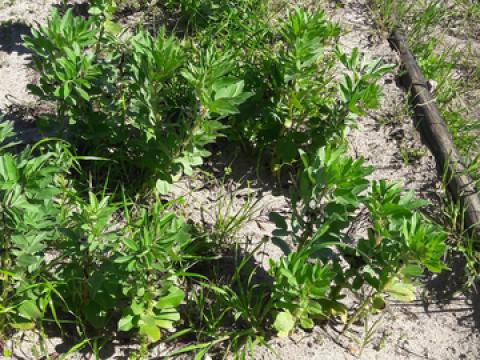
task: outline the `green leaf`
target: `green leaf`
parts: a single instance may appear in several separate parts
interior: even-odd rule
[[[30,330],[34,328],[35,327],[35,323],[33,322],[16,322],[14,323],[10,323],[10,326],[15,329],[20,330]]]
[[[0,158],[0,176],[2,176],[5,181],[17,181],[17,167],[14,159],[10,154],[6,154],[1,157]]]
[[[415,301],[416,297],[415,292],[415,288],[412,284],[399,282],[395,281],[394,283],[388,286],[385,290],[391,297],[397,300],[407,302]]]
[[[169,308],[163,308],[162,312],[156,316],[156,320],[166,320],[172,322],[179,321],[180,319],[180,315],[176,310],[175,308],[171,307]]]
[[[180,289],[177,287],[173,287],[169,289],[169,294],[165,296],[160,298],[156,304],[155,307],[159,309],[166,307],[175,307],[181,304],[184,299],[184,292]]]
[[[139,250],[138,244],[133,240],[131,239],[125,238],[123,241],[126,246],[130,249],[136,252],[137,251]]]
[[[110,20],[108,20],[104,22],[104,25],[105,31],[115,35],[120,33],[122,30],[122,29],[121,25],[117,23]]]
[[[306,316],[305,316],[300,319],[300,324],[302,328],[307,329],[312,329],[314,327],[314,323],[313,320]]]
[[[134,256],[121,256],[117,258],[113,261],[116,263],[120,264],[128,262],[133,259],[134,259]]]
[[[31,300],[27,300],[22,302],[18,309],[20,315],[25,318],[32,320],[41,318],[42,314],[37,305],[35,301]]]
[[[155,323],[159,328],[168,329],[172,329],[173,327],[173,322],[168,320],[158,319],[157,319]]]
[[[155,319],[151,316],[142,316],[142,323],[139,328],[139,331],[140,335],[143,335],[148,337],[151,342],[155,342],[159,340],[160,340],[161,335],[160,330],[157,325],[156,326]]]
[[[244,86],[244,80],[237,81],[230,79],[226,79],[215,83],[212,88],[216,91],[215,99],[232,98],[237,97],[242,94]]]
[[[70,95],[71,91],[71,86],[69,81],[66,81],[64,84],[64,92],[63,90],[64,99],[65,99]]]
[[[416,264],[409,264],[402,269],[402,274],[409,277],[417,277],[422,275],[423,274],[423,270],[421,266]]]
[[[166,195],[169,193],[170,189],[170,183],[167,182],[167,181],[159,179],[156,183],[156,189],[160,195]]]
[[[81,88],[82,87],[77,86],[76,88],[75,86],[75,89],[77,92],[84,100],[89,101],[90,101],[90,97],[86,91]]]
[[[142,303],[138,303],[135,301],[133,301],[130,307],[134,315],[140,315],[144,310],[144,304]]]
[[[19,267],[26,268],[31,266],[37,264],[41,263],[42,259],[37,256],[27,254],[23,254],[17,257],[17,265],[18,263]]]
[[[124,316],[119,320],[118,325],[118,330],[126,332],[131,330],[133,327],[133,322],[134,316],[133,316],[129,314],[125,316]]]
[[[208,104],[207,105],[207,106],[212,113],[215,113],[219,115],[224,116],[236,114],[239,112],[238,108],[235,104],[230,101],[226,99],[219,99],[215,101]]]
[[[386,303],[382,295],[377,295],[373,300],[372,304],[373,308],[373,309],[377,310],[381,310],[385,308]]]
[[[96,16],[98,16],[102,14],[102,10],[98,7],[91,7],[88,11],[89,15]]]
[[[284,311],[277,314],[275,321],[273,325],[279,336],[282,337],[288,336],[289,332],[293,330],[295,325],[295,320],[292,314],[288,311]]]

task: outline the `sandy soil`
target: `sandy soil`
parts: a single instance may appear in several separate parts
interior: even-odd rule
[[[370,319],[370,325],[378,319],[378,326],[371,340],[366,344],[362,354],[362,359],[446,359],[480,359],[480,300],[468,294],[451,296],[458,288],[457,275],[454,271],[437,278],[427,277],[425,281],[425,291],[419,295],[420,300],[407,304],[391,303],[382,315]],[[420,196],[436,204],[441,194],[433,157],[423,145],[411,119],[404,110],[406,101],[404,91],[397,86],[393,75],[388,75],[382,81],[385,95],[380,109],[360,118],[348,136],[351,155],[363,157],[376,168],[371,178],[401,181]],[[36,105],[36,99],[27,93],[26,85],[36,77],[26,66],[29,60],[28,51],[21,46],[21,34],[27,34],[34,23],[45,21],[50,8],[60,1],[50,0],[1,0],[0,13],[0,113],[17,121],[20,129],[25,119],[17,114],[28,114],[17,109],[33,109]],[[291,337],[271,340],[271,345],[276,354],[262,348],[257,351],[256,359],[315,359],[330,360],[359,358],[363,338],[363,325],[355,326],[348,336],[339,337],[333,326],[325,325],[307,333],[299,331]],[[235,208],[240,207],[248,192],[259,201],[260,212],[239,231],[242,237],[254,243],[271,234],[273,226],[268,220],[268,211],[288,212],[288,205],[281,189],[274,189],[269,181],[256,182],[254,170],[247,171],[249,159],[240,158],[211,163],[220,170],[231,163],[235,178],[244,180],[230,186],[237,189],[235,196]],[[398,62],[397,56],[390,48],[386,40],[377,35],[363,0],[346,0],[343,8],[329,10],[330,16],[341,24],[346,33],[340,41],[345,48],[358,47],[372,57],[382,57],[388,62]],[[217,181],[205,187],[197,180],[186,180],[175,186],[175,195],[185,195],[187,205],[184,210],[190,218],[212,224],[216,205],[222,193]],[[38,347],[36,337],[31,334],[19,334],[15,341],[17,359],[40,358],[35,354]],[[111,349],[104,354],[106,358],[127,359],[130,345],[112,344]],[[265,265],[268,257],[277,257],[282,253],[274,245],[267,245],[258,261]],[[67,349],[59,338],[51,337],[48,352],[61,352]],[[153,350],[150,359],[161,355],[166,348],[159,346]],[[68,356],[72,359],[83,358],[87,355],[77,353]],[[366,225],[359,219],[358,231],[363,231]],[[417,154],[406,161],[402,154]],[[248,190],[245,184],[248,179],[253,180]]]

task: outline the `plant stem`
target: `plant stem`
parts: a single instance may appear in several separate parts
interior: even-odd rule
[[[364,300],[359,307],[358,307],[353,315],[345,325],[341,332],[342,336],[354,322],[358,320],[362,313],[370,304],[371,300],[376,293],[375,294],[373,289],[371,289],[369,294]]]
[[[10,263],[10,246],[11,248],[10,240],[10,236],[6,224],[5,213],[5,209],[2,209],[2,247],[3,245],[1,260],[1,269],[7,271]],[[2,277],[2,292],[1,299],[4,300],[7,298],[9,289],[8,282],[9,284],[9,277],[7,273],[4,273]]]

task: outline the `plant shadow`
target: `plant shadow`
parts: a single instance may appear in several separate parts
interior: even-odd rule
[[[89,6],[88,1],[84,1],[86,2],[82,2],[70,3],[66,5],[61,4],[57,4],[53,5],[53,8],[57,9],[62,16],[67,10],[71,10],[74,16],[78,16],[86,18],[88,18],[89,14],[88,13]]]
[[[35,106],[25,105],[11,105],[4,109],[0,109],[0,121],[12,121],[14,126],[15,136],[14,141],[17,141],[24,145],[33,144],[41,140],[46,137],[52,136],[53,134],[45,132],[38,128],[36,121],[40,116],[51,113],[51,109],[45,107],[40,104],[35,104]]]
[[[24,55],[32,53],[23,45],[23,36],[27,36],[31,34],[31,28],[24,23],[16,22],[8,22],[0,25],[0,51],[9,54],[15,53],[19,55]]]
[[[266,192],[270,192],[274,195],[278,195],[289,196],[289,190],[293,183],[292,180],[294,176],[295,169],[290,169],[282,172],[279,176],[275,176],[270,169],[269,157],[261,154],[251,149],[243,147],[240,142],[229,142],[223,139],[219,139],[209,150],[213,155],[206,160],[203,170],[209,172],[216,179],[226,178],[233,183],[242,188],[253,186],[260,189],[260,197]]]
[[[456,255],[450,257],[446,260],[450,270],[443,271],[435,276],[428,276],[425,283],[425,289],[430,296],[430,299],[424,298],[422,304],[426,313],[430,312],[430,307],[433,303],[438,307],[440,307],[440,311],[456,311],[466,313],[457,317],[458,324],[463,327],[467,327],[480,330],[480,295],[475,286],[465,289],[466,274],[465,273],[465,261],[463,257]],[[456,310],[451,310],[445,308],[454,302],[461,302],[463,307]]]

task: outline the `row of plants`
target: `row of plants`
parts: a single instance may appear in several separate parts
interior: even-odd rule
[[[447,249],[447,234],[421,214],[420,208],[426,204],[393,183],[367,180],[373,169],[346,154],[344,132],[364,110],[377,106],[381,95],[377,80],[393,68],[379,60],[368,60],[355,49],[347,55],[336,44],[341,29],[328,21],[322,11],[272,9],[268,1],[168,1],[160,5],[136,4],[179,19],[174,27],[121,26],[118,10],[125,11],[126,2],[99,0],[89,2],[89,18],[74,16],[73,11],[53,12],[47,24],[34,30],[24,43],[32,52],[32,65],[40,77],[29,89],[51,108],[37,123],[57,136],[29,146],[14,141],[13,123],[4,121],[0,125],[0,211],[1,217],[0,346],[16,331],[36,330],[42,344],[52,328],[74,343],[71,353],[87,345],[95,354],[123,331],[140,345],[131,358],[147,358],[150,347],[160,341],[178,341],[167,357],[192,351],[196,359],[233,352],[237,358],[254,357],[255,347],[275,335],[287,336],[300,327],[306,329],[326,320],[342,325],[344,333],[359,319],[382,310],[389,298],[407,301],[415,299],[416,280],[426,271],[439,272],[447,268],[442,259]],[[194,176],[207,157],[224,146],[224,142],[239,145],[259,159],[268,159],[269,169],[280,177],[285,172],[291,176],[290,215],[270,214],[276,229],[251,249],[239,245],[237,230],[252,216],[254,203],[249,201],[239,212],[219,215],[211,229],[182,216],[183,199],[170,200],[170,186],[182,177]],[[256,257],[267,241],[278,245],[285,253],[263,269]],[[366,209],[371,226],[364,236],[353,239],[347,231],[361,209]],[[355,303],[347,302],[347,295],[354,295]],[[4,347],[7,357],[12,348]]]
[[[312,150],[336,139],[341,142],[344,129],[353,115],[378,105],[379,89],[375,81],[392,68],[379,61],[365,61],[355,49],[350,56],[333,46],[339,33],[338,26],[328,23],[322,11],[310,14],[300,9],[292,11],[285,20],[271,28],[264,19],[259,29],[237,29],[242,19],[231,20],[230,12],[241,8],[246,14],[252,5],[246,1],[234,6],[219,7],[225,12],[215,17],[210,27],[190,37],[179,38],[161,29],[154,36],[144,30],[125,30],[113,21],[114,2],[101,2],[91,9],[89,19],[73,16],[69,9],[63,17],[54,12],[47,25],[33,31],[31,37],[26,38],[25,44],[33,53],[33,68],[41,75],[39,84],[30,86],[30,90],[41,99],[55,104],[55,113],[43,119],[43,125],[61,131],[75,146],[79,154],[97,155],[114,160],[124,174],[126,167],[137,169],[134,176],[151,175],[164,183],[170,183],[181,174],[192,175],[192,167],[202,164],[204,158],[210,155],[207,146],[223,135],[266,152],[272,157],[272,168],[277,171],[282,166],[299,161],[297,149]],[[262,38],[239,44],[235,44],[241,31]],[[341,77],[334,76],[334,66],[340,62],[345,69]],[[219,27],[223,30],[218,35],[211,32]],[[226,24],[218,25],[217,17],[223,19]]]

